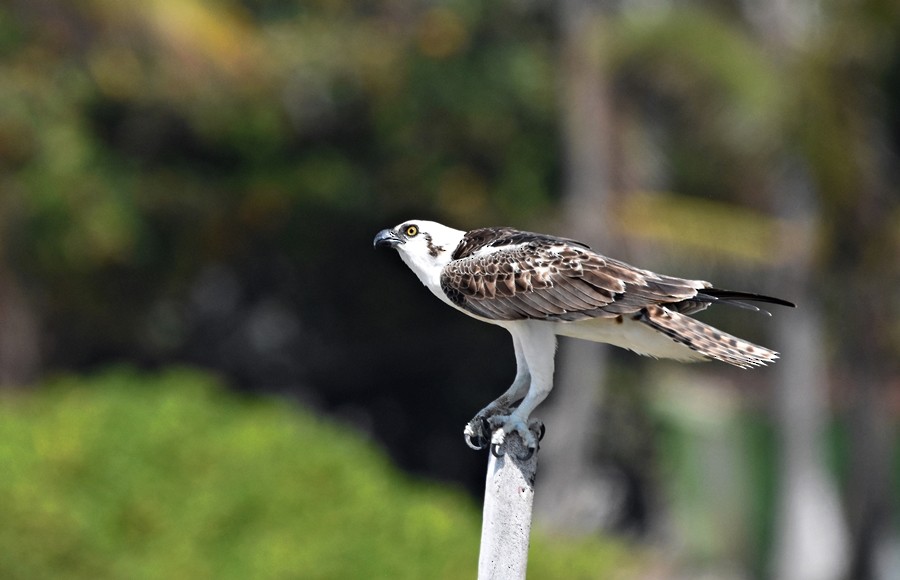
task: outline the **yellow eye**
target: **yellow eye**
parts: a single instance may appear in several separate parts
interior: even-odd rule
[[[409,237],[413,237],[417,235],[419,231],[416,225],[408,225],[405,231],[405,234]]]

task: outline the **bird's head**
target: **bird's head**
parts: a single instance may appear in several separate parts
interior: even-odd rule
[[[450,262],[454,251],[466,232],[451,228],[435,222],[422,220],[408,220],[393,228],[380,231],[374,239],[374,247],[391,247],[397,250],[405,263],[419,275],[428,274],[433,275]]]

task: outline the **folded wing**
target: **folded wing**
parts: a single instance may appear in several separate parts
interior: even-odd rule
[[[586,245],[573,240],[503,228],[488,228],[469,232],[454,253],[454,259],[442,271],[441,286],[446,295],[457,305],[474,314],[493,320],[516,320],[529,319],[573,321],[602,317],[608,318],[637,313],[651,305],[673,305],[674,309],[693,312],[704,308],[717,298],[698,296],[699,291],[711,287],[708,282],[659,275],[597,254]]]

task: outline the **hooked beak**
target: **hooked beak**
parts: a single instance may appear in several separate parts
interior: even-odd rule
[[[397,233],[390,229],[384,229],[377,234],[374,239],[373,245],[375,248],[386,247],[390,247],[392,248],[405,242],[399,237]]]

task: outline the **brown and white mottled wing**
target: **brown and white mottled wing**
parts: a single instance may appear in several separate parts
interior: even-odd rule
[[[581,242],[506,228],[488,228],[469,232],[458,245],[451,261],[441,272],[441,288],[454,304],[473,314],[491,320],[509,321],[531,319],[566,323],[560,334],[615,344],[643,354],[684,360],[713,359],[744,368],[766,364],[778,358],[777,353],[728,334],[687,316],[719,301],[759,311],[751,302],[765,302],[794,307],[790,302],[768,296],[712,288],[708,282],[660,275],[599,255]],[[671,342],[658,340],[662,335],[681,346],[673,349]],[[696,358],[684,353],[697,352]]]
[[[677,311],[695,311],[706,307],[711,300],[707,297],[698,298],[698,291],[710,287],[710,283],[664,276],[636,268],[593,252],[588,246],[577,241],[505,228],[485,228],[467,233],[454,252],[453,259],[441,272],[441,288],[453,303],[471,313],[493,320],[514,320],[533,319],[557,321],[576,321],[594,318],[610,318],[639,313],[648,306],[665,304]]]

